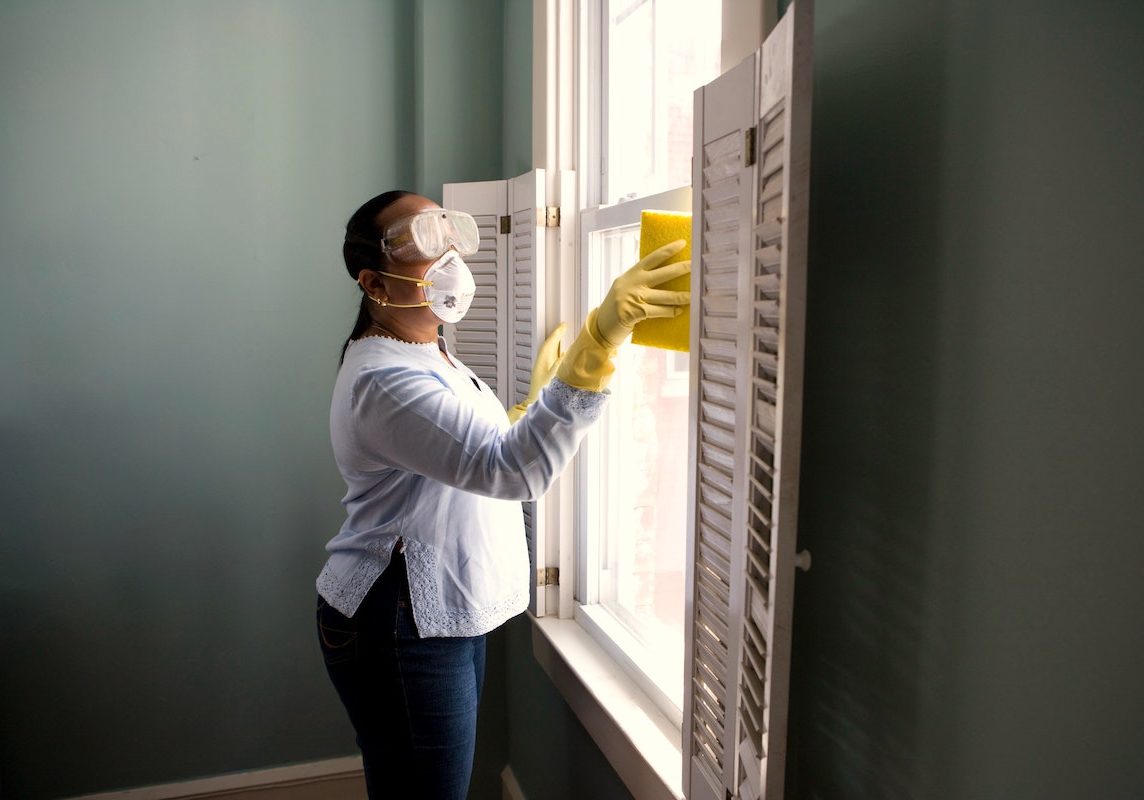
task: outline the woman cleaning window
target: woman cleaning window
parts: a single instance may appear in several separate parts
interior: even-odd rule
[[[369,797],[463,798],[467,794],[475,744],[477,708],[484,674],[485,635],[528,606],[530,571],[520,502],[540,497],[570,461],[586,431],[601,415],[617,349],[641,319],[678,316],[689,302],[689,292],[654,288],[689,271],[689,263],[664,264],[685,245],[677,241],[658,249],[618,278],[565,354],[560,351],[561,324],[540,349],[527,400],[507,412],[492,391],[447,348],[437,326],[461,320],[473,299],[476,284],[463,259],[478,247],[477,225],[468,214],[443,209],[418,194],[396,191],[374,197],[355,212],[347,224],[343,255],[347,270],[363,291],[358,319],[344,347],[331,405],[330,428],[335,459],[346,484],[346,522],[327,546],[330,556],[318,579],[317,631],[327,670],[356,730]]]

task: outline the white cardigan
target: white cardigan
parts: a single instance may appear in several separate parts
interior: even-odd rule
[[[601,414],[608,394],[577,389],[554,379],[516,424],[510,426],[504,408],[491,389],[450,353],[455,369],[440,356],[446,343],[412,344],[381,337],[367,337],[351,342],[336,380],[330,412],[330,430],[335,459],[348,488],[342,503],[349,515],[338,534],[326,545],[330,556],[316,583],[319,594],[343,615],[352,616],[388,562],[397,539],[404,541],[414,618],[421,636],[477,636],[493,629],[528,607],[530,570],[520,502],[540,498],[570,460],[588,428]]]

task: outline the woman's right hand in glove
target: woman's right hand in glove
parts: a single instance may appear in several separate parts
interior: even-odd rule
[[[673,291],[654,288],[690,272],[690,262],[665,263],[685,247],[687,243],[681,239],[663,246],[649,254],[617,278],[598,308],[595,319],[599,343],[616,349],[629,337],[636,323],[651,318],[672,318],[682,313],[690,302],[690,291]]]
[[[677,317],[690,302],[690,292],[657,289],[662,283],[690,272],[690,262],[663,264],[686,246],[685,240],[678,240],[655,250],[617,278],[599,307],[590,311],[581,331],[557,369],[557,377],[568,385],[592,391],[603,391],[614,371],[612,358],[618,348],[628,337],[637,323],[650,317]]]

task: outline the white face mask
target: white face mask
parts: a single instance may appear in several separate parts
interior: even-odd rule
[[[468,267],[456,251],[449,250],[432,264],[427,270],[423,279],[417,279],[386,272],[378,273],[390,277],[414,282],[423,288],[426,302],[414,304],[405,304],[385,303],[390,306],[405,308],[429,307],[437,317],[446,323],[455,323],[461,320],[467,312],[475,295],[475,281]]]

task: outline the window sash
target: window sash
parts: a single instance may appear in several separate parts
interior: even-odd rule
[[[594,428],[582,443],[577,461],[575,527],[576,557],[575,617],[606,651],[612,654],[633,680],[643,687],[669,719],[682,721],[682,671],[671,667],[664,670],[650,654],[646,641],[649,631],[622,612],[601,604],[601,572],[604,553],[601,531],[593,526],[600,517],[602,500],[609,481],[602,432]],[[590,263],[592,234],[617,228],[639,225],[641,212],[649,209],[691,212],[691,188],[686,186],[610,206],[583,211],[580,216],[580,242],[581,268],[578,272],[580,308],[592,308],[605,293],[604,277]]]

